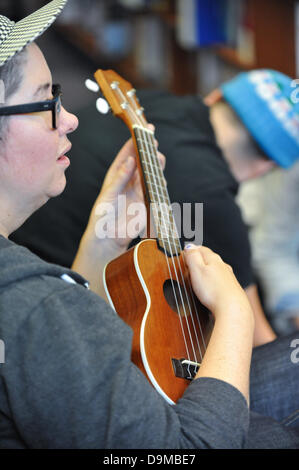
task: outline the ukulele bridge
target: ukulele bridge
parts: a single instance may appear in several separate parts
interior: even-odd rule
[[[192,380],[195,376],[199,369],[201,364],[196,362],[191,361],[184,358],[178,359],[172,358],[171,360],[173,365],[174,373],[176,377],[183,378],[188,380]]]

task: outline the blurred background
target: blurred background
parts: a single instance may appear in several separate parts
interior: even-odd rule
[[[54,80],[62,84],[64,92],[64,104],[71,110],[76,110],[94,99],[94,95],[85,89],[84,82],[98,68],[113,68],[139,88],[163,88],[178,94],[196,93],[204,95],[240,71],[263,67],[273,68],[293,77],[299,76],[299,1],[291,0],[70,0],[56,23],[38,42],[46,56],[54,75]],[[0,13],[15,21],[46,4],[48,0],[0,0]]]
[[[260,68],[272,68],[294,78],[299,77],[299,0],[69,0],[67,6],[52,27],[37,41],[45,55],[53,75],[53,81],[62,84],[64,106],[71,112],[78,114],[85,125],[82,141],[77,144],[79,158],[84,150],[98,169],[98,161],[92,159],[99,140],[92,137],[90,116],[97,97],[84,86],[85,80],[92,77],[97,68],[112,68],[138,88],[164,89],[179,95],[205,95],[240,72]],[[273,284],[273,272],[277,273],[280,286],[281,261],[290,280],[296,287],[284,297],[283,309],[279,303],[278,313],[288,309],[287,316],[282,315],[282,322],[277,318],[275,327],[284,333],[295,326],[288,323],[291,315],[299,320],[298,265],[299,236],[297,220],[299,185],[299,161],[288,173],[278,167],[270,174],[242,184],[238,200],[247,226],[257,227],[257,240],[261,239],[259,232],[261,226],[266,241],[261,249],[267,264],[261,258],[261,264],[266,266]],[[0,0],[0,13],[16,21],[46,4],[49,0]],[[72,236],[71,227],[81,235],[86,223],[85,218],[81,226],[81,216],[90,212],[77,209],[82,203],[82,174],[78,171],[79,177],[73,179],[73,183],[77,181],[78,207],[73,204],[73,193],[65,193],[65,203],[73,222],[66,230]],[[40,246],[40,237],[33,224],[28,233],[28,246]],[[53,210],[53,226],[65,227],[65,222],[57,218],[58,211]],[[95,186],[87,179],[95,173],[86,171],[86,185],[98,191],[98,180]],[[76,249],[75,237],[71,236],[65,239],[66,251],[71,245]],[[106,152],[105,138],[101,138],[102,156],[110,158],[110,153]],[[269,263],[272,259],[279,264],[279,269],[273,269]],[[109,146],[117,142],[117,136],[112,140],[109,134]],[[61,239],[59,245],[64,257],[64,246]],[[265,214],[273,214],[273,218],[265,219]],[[52,233],[46,229],[45,240]],[[266,275],[258,271],[256,262],[256,269],[261,278]],[[268,225],[263,226],[263,219],[268,220]],[[73,155],[72,168],[76,169]],[[169,179],[175,186],[176,179]],[[190,182],[195,173],[191,171]],[[55,199],[51,203],[55,209]],[[46,244],[47,251],[51,244]]]

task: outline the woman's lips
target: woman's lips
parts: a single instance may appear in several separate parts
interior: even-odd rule
[[[66,167],[70,165],[70,160],[66,155],[62,155],[64,156],[59,157],[57,161],[57,163],[61,165],[66,166]]]
[[[69,166],[70,164],[70,159],[66,156],[66,152],[67,153],[71,150],[72,146],[71,143],[64,151],[61,155],[57,160],[58,163],[63,165],[64,166]]]
[[[59,160],[65,156],[71,149],[72,148],[72,144],[69,144],[71,145],[67,145],[69,146],[65,148],[65,149],[57,160]]]

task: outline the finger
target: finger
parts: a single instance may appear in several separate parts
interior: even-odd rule
[[[120,169],[126,162],[129,156],[135,156],[135,150],[134,145],[132,139],[129,139],[123,146],[119,152],[110,166],[107,173],[103,184],[101,189],[106,189],[106,187],[110,187],[111,184],[114,185],[115,181],[118,177],[118,173]]]
[[[209,264],[216,261],[220,261],[223,262],[222,258],[219,255],[209,248],[204,246],[200,246],[199,248],[204,259],[206,264]]]
[[[136,168],[130,182],[131,188],[132,189],[136,192],[137,197],[142,197],[143,200],[143,192],[140,175],[138,169]]]
[[[130,156],[135,156],[135,149],[132,137],[125,143],[118,153],[110,168],[112,171],[116,171],[121,167],[119,166],[123,165]]]
[[[197,266],[204,266],[205,264],[204,258],[201,253],[199,249],[200,247],[197,246],[193,244],[186,244],[185,248],[184,249],[184,253],[188,267],[191,268],[194,266],[194,262]]]
[[[136,161],[133,156],[129,156],[122,164],[118,169],[113,178],[111,179],[109,187],[109,197],[107,193],[107,197],[113,198],[114,197],[121,192],[122,192],[134,174],[136,167]]]
[[[155,131],[155,126],[152,124],[148,124],[147,127],[149,130],[153,132],[153,135]],[[156,148],[157,149],[159,145],[158,141],[155,137],[154,135],[154,143]]]
[[[226,263],[225,262],[226,267],[230,270],[229,271],[233,273],[233,270],[232,266]]]
[[[166,164],[166,157],[160,152],[158,152],[158,157],[160,164],[161,167],[163,171],[164,171]]]
[[[147,126],[148,129],[154,132],[155,130],[155,126],[153,124],[149,123]]]

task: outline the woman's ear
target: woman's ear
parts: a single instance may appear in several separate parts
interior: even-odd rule
[[[277,165],[273,160],[261,158],[257,158],[252,161],[250,174],[249,174],[247,179],[250,179],[258,177],[263,175],[275,168],[277,167]]]
[[[249,158],[245,160],[244,158],[231,160],[228,162],[232,172],[237,181],[240,183],[259,177],[265,174],[273,169],[277,167],[277,165],[274,161],[266,159],[259,157]]]

